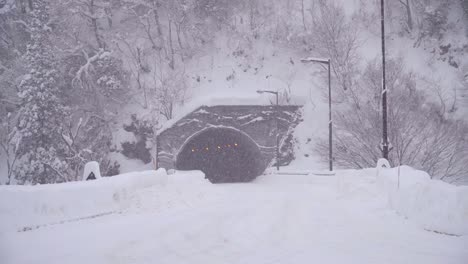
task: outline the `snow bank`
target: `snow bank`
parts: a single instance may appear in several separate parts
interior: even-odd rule
[[[431,180],[429,175],[425,172],[417,170],[407,166],[403,166],[399,168],[387,169],[379,169],[378,180],[378,185],[388,198],[389,206],[399,213],[420,225],[425,229],[443,233],[459,235],[468,235],[468,186],[456,186],[437,180]]]
[[[105,177],[94,181],[76,182],[30,186],[0,186],[0,217],[2,224],[0,228],[11,231],[19,228],[55,223],[66,220],[70,220],[89,217],[116,212],[128,205],[130,194],[139,189],[155,185],[166,185],[168,182],[168,177],[164,168],[157,171],[148,171],[124,174],[113,177]]]
[[[328,162],[318,155],[316,153],[316,143],[321,138],[326,138],[328,135],[328,122],[327,109],[328,105],[319,100],[323,97],[318,94],[314,96],[316,101],[312,103],[308,103],[303,107],[302,112],[303,122],[299,123],[294,132],[294,136],[298,142],[295,146],[295,154],[296,158],[291,162],[290,167],[297,169],[304,169],[308,170],[311,168],[318,170],[328,169]]]
[[[175,171],[175,173],[171,175],[169,175],[168,179],[168,183],[171,184],[183,185],[193,187],[203,185],[210,182],[206,178],[205,180],[205,175],[202,171],[196,170],[192,171]]]

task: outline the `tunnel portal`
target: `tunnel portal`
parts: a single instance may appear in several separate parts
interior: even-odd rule
[[[301,121],[301,107],[296,105],[248,105],[243,103],[239,105],[202,105],[184,116],[178,117],[164,124],[162,128],[157,132],[156,141],[156,151],[155,164],[157,168],[185,170],[202,170],[208,179],[215,183],[230,182],[247,182],[262,174],[268,166],[273,166],[279,161],[280,166],[288,165],[294,158],[294,129]],[[277,157],[277,145],[279,145],[279,156]]]
[[[243,133],[237,130],[229,128],[208,128],[189,138],[177,156],[176,163],[177,170],[200,170],[204,172],[207,179],[214,183],[235,182],[247,182],[253,180],[265,170],[267,165],[263,159],[259,148],[253,140]]]

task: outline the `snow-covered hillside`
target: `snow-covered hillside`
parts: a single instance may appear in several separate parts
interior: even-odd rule
[[[337,171],[336,176],[292,175],[265,175],[248,184],[212,185],[198,172],[180,172],[167,176],[163,171],[136,173],[88,182],[28,187],[0,187],[0,215],[3,221],[0,236],[0,256],[4,264],[38,263],[287,263],[319,262],[324,263],[465,263],[468,258],[468,225],[468,189],[430,180],[421,172],[403,166],[400,172],[400,190],[394,184],[399,169],[381,170],[378,176],[377,169]]]
[[[160,120],[159,128],[164,128],[202,104],[240,104],[251,103],[255,104],[274,103],[274,98],[267,95],[257,95],[255,90],[264,89],[278,91],[280,95],[280,103],[305,105],[304,112],[304,122],[296,130],[296,166],[304,165],[305,168],[320,168],[326,166],[322,153],[317,153],[316,142],[326,137],[328,121],[327,116],[327,99],[326,80],[323,69],[320,65],[300,63],[300,59],[309,55],[329,55],[318,47],[314,49],[297,43],[310,40],[291,29],[286,39],[270,39],[274,25],[263,25],[264,34],[253,38],[246,24],[235,23],[234,30],[220,30],[214,36],[212,42],[184,64],[184,72],[187,76],[187,97],[185,102],[174,109],[174,119],[168,121]],[[467,84],[464,78],[468,61],[465,48],[467,42],[465,14],[453,4],[449,10],[449,25],[440,39],[436,40],[431,38],[423,39],[421,45],[415,45],[418,33],[416,29],[412,34],[402,33],[401,17],[403,17],[398,5],[389,4],[387,27],[387,59],[396,61],[415,78],[416,86],[427,95],[427,101],[441,106],[441,115],[448,119],[461,119],[466,121],[468,110],[467,104],[468,100],[465,96]],[[367,62],[381,58],[380,25],[374,22],[379,20],[375,5],[359,1],[335,1],[337,6],[342,6],[346,13],[345,21],[352,24],[356,34],[355,53],[357,59],[355,67],[364,73]],[[122,129],[122,123],[129,122],[129,115],[135,113],[143,119],[154,114],[150,111],[142,109],[136,105],[129,105],[123,112],[127,117],[117,124],[118,135],[126,134],[133,137]],[[332,77],[333,95],[337,102],[343,94],[342,80],[338,73]],[[123,165],[121,169],[126,172],[139,169],[141,165],[130,164],[125,166],[125,156],[118,159]],[[452,183],[466,184],[468,177],[465,172],[459,172]],[[450,54],[442,54],[441,47],[451,44]],[[459,67],[455,67],[449,63],[449,55],[458,63]],[[119,146],[123,140],[120,136],[115,138],[114,144]],[[292,5],[290,12],[295,15],[300,11]],[[298,22],[296,18],[289,22],[292,29]],[[246,14],[240,13],[235,17],[241,21]],[[405,86],[398,79],[395,85]],[[279,11],[276,15],[280,17],[285,14]],[[356,79],[364,78],[360,75],[352,77]],[[333,107],[342,108],[338,103]],[[368,160],[372,165],[376,160]],[[416,163],[408,165],[420,166]],[[351,97],[350,93],[343,96]],[[226,98],[233,98],[230,102]]]

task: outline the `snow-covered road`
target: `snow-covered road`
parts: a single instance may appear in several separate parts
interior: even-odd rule
[[[468,236],[449,236],[427,231],[389,209],[383,196],[376,193],[374,171],[359,171],[358,181],[347,185],[337,184],[338,177],[315,176],[275,175],[263,176],[251,183],[241,184],[168,184],[165,188],[157,185],[139,190],[128,197],[128,202],[119,210],[107,215],[46,226],[23,232],[0,232],[0,259],[2,264],[39,263],[78,263],[149,263],[153,264],[218,263],[322,263],[423,263],[468,264]],[[351,174],[358,172],[339,172]]]

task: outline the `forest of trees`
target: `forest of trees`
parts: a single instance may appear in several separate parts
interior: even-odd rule
[[[51,183],[77,180],[85,162],[92,160],[100,162],[103,175],[116,175],[119,171],[119,164],[110,160],[107,155],[116,149],[112,142],[115,120],[119,118],[121,109],[131,102],[154,114],[151,119],[141,121],[132,116],[132,122],[125,129],[134,133],[140,141],[122,146],[129,156],[150,162],[146,141],[153,140],[154,131],[165,121],[173,118],[176,109],[187,101],[189,88],[185,65],[199,54],[205,52],[220,32],[226,32],[234,38],[250,43],[263,38],[284,48],[331,58],[333,62],[334,89],[337,93],[336,132],[336,161],[343,166],[360,168],[374,165],[379,152],[379,98],[379,63],[370,60],[364,68],[357,51],[360,44],[358,36],[361,27],[379,35],[376,22],[379,13],[373,12],[378,6],[377,1],[360,1],[360,10],[350,17],[338,1],[314,0],[293,0],[279,1],[257,0],[0,0],[0,157],[6,160],[8,176],[7,185],[14,177],[18,183]],[[448,96],[439,94],[440,101],[428,103],[419,76],[403,67],[396,57],[390,61],[389,84],[396,91],[390,95],[391,102],[400,103],[390,113],[390,125],[393,147],[391,158],[392,164],[407,164],[427,171],[438,178],[451,179],[468,174],[468,159],[467,128],[465,123],[451,119],[449,114],[458,110],[456,94]],[[468,24],[466,0],[400,0],[387,2],[388,20],[392,34],[412,39],[415,47],[425,46],[443,49],[437,58],[455,67],[461,67],[468,46],[441,46],[440,41],[453,22],[448,18],[449,10],[459,7],[465,12],[462,23]],[[440,91],[436,83],[428,81],[426,85]],[[320,154],[325,149],[320,143],[317,150]],[[353,115],[343,114],[353,110]]]

